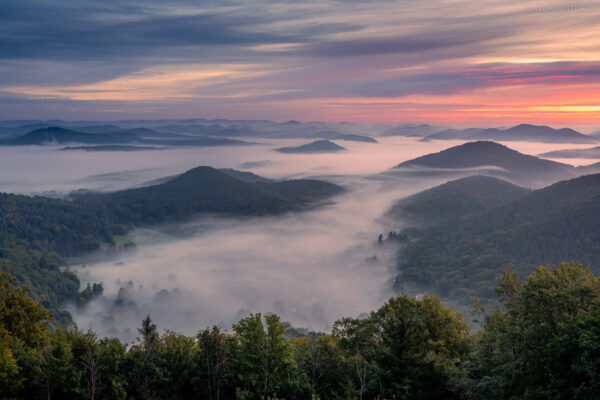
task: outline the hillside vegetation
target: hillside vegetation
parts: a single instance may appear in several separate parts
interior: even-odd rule
[[[533,271],[536,265],[577,259],[597,272],[600,249],[600,173],[560,182],[543,189],[534,191],[510,203],[480,214],[430,227],[419,232],[418,240],[414,240],[398,254],[399,284],[413,282],[428,288],[436,295],[469,304],[471,295],[486,299],[493,299],[493,285],[503,268],[512,268],[523,276]]]
[[[99,250],[102,245],[114,248],[114,235],[122,235],[135,226],[169,222],[186,221],[198,215],[249,216],[273,215],[291,211],[300,211],[313,204],[341,192],[343,188],[330,183],[312,180],[270,181],[262,178],[255,182],[246,182],[210,167],[198,167],[160,184],[140,188],[107,193],[78,193],[72,201],[0,193],[0,269],[15,276],[20,284],[28,285],[34,298],[43,302],[44,306],[56,311],[65,300],[76,298],[80,284],[74,274],[59,268],[67,263],[67,258]]]

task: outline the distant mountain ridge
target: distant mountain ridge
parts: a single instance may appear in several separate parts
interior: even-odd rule
[[[405,124],[384,130],[380,136],[394,136],[417,137],[424,137],[429,135],[435,132],[436,128],[428,124]]]
[[[111,144],[134,143],[138,143],[142,142],[141,138],[131,133],[109,133],[100,135],[96,134],[79,132],[59,127],[49,127],[34,130],[21,136],[0,141],[0,144],[7,145],[40,145],[53,143],[58,144],[76,143],[91,144]]]
[[[425,136],[423,140],[483,140],[506,141],[529,141],[549,143],[597,143],[598,139],[581,133],[569,128],[556,129],[546,126],[542,126],[527,124],[520,124],[507,129],[487,128],[489,129],[471,128],[461,130],[451,129]]]
[[[0,145],[9,146],[23,146],[57,144],[74,144],[107,145],[140,144],[170,146],[211,146],[234,145],[248,145],[253,143],[224,138],[206,137],[197,137],[178,135],[165,135],[143,128],[136,129],[116,130],[111,128],[111,133],[86,133],[58,127],[39,128],[38,129],[17,137],[0,140]],[[141,137],[137,134],[131,132],[136,132],[142,135],[147,135],[152,138]]]

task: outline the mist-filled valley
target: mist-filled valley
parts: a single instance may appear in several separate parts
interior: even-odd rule
[[[254,145],[197,147],[177,146],[162,150],[122,151],[63,151],[63,146],[51,143],[40,146],[0,146],[0,184],[5,192],[66,198],[72,193],[93,193],[146,187],[167,181],[195,167],[206,166],[247,171],[272,180],[313,178],[335,183],[343,188],[343,192],[322,200],[307,210],[287,211],[279,215],[249,216],[230,216],[211,213],[181,220],[141,224],[117,239],[117,245],[67,257],[67,264],[60,267],[76,274],[83,288],[87,285],[102,284],[103,292],[82,304],[74,299],[61,305],[81,328],[95,330],[100,336],[115,336],[130,342],[136,337],[135,327],[144,316],[151,315],[160,325],[176,331],[191,334],[204,327],[216,324],[226,329],[251,312],[275,313],[296,327],[317,331],[328,331],[335,320],[345,316],[358,316],[375,308],[391,296],[401,293],[441,293],[426,282],[402,282],[398,267],[398,249],[403,246],[396,240],[378,241],[378,236],[412,227],[400,215],[390,219],[389,210],[400,199],[453,179],[482,173],[497,176],[528,188],[537,188],[572,175],[552,175],[540,181],[529,179],[492,164],[441,171],[424,169],[420,172],[391,168],[403,162],[466,143],[460,140],[424,141],[418,137],[380,136],[373,142],[335,140],[346,149],[337,153],[285,154],[275,149],[308,143],[306,138],[242,137]],[[529,154],[591,145],[510,141],[505,143],[512,149]],[[588,165],[581,158],[569,160],[573,166]],[[456,303],[457,308],[468,312],[470,305]],[[446,292],[446,299],[452,303],[455,299]],[[136,244],[123,247],[119,243]]]
[[[436,180],[399,179],[393,184],[367,178],[415,154],[424,154],[441,148],[447,144],[423,144],[407,138],[388,138],[378,144],[344,143],[348,150],[342,155],[281,155],[271,148],[302,142],[302,140],[275,140],[273,144],[239,148],[177,149],[156,152],[128,153],[83,153],[62,152],[53,147],[33,148],[1,148],[3,171],[14,171],[1,182],[7,192],[60,196],[81,188],[106,191],[138,186],[166,176],[172,176],[199,165],[248,170],[272,179],[322,176],[347,188],[347,192],[336,196],[317,209],[272,217],[203,217],[181,224],[168,224],[136,229],[128,235],[137,247],[112,253],[101,251],[75,258],[68,268],[77,273],[83,288],[86,283],[103,283],[104,295],[81,308],[69,303],[67,308],[82,328],[93,328],[103,335],[115,335],[127,340],[135,339],[135,325],[147,314],[174,330],[192,333],[205,326],[220,324],[226,328],[249,312],[275,312],[296,326],[321,331],[329,329],[335,320],[345,315],[358,315],[380,304],[393,293],[395,248],[393,244],[382,248],[376,245],[378,235],[399,228],[381,218],[393,201],[434,184]]]
[[[600,397],[600,2],[490,0],[486,1],[204,1],[0,1],[0,399],[13,400],[516,400],[586,400]]]
[[[596,138],[573,131],[526,125],[508,129],[441,131],[442,140],[425,125],[376,126],[349,124],[219,120],[219,125],[203,120],[194,124],[176,121],[117,121],[121,126],[92,123],[79,127],[67,122],[0,129],[0,228],[0,355],[7,361],[0,365],[0,391],[31,399],[30,392],[67,398],[125,398],[207,398],[245,399],[284,398],[361,399],[408,398],[484,398],[506,382],[527,382],[513,392],[531,391],[533,383],[519,377],[531,373],[520,365],[503,373],[505,366],[535,360],[539,377],[554,376],[552,385],[568,381],[561,393],[595,393],[594,372],[583,368],[595,351],[589,336],[596,330],[600,281],[597,277],[600,236],[600,164],[593,157]],[[563,341],[575,341],[568,353],[576,370],[562,368]],[[500,135],[512,131],[507,141],[480,140],[482,135]],[[490,363],[503,370],[492,373],[502,381],[489,381]],[[475,140],[453,137],[477,133]]]

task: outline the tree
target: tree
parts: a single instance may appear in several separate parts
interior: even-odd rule
[[[599,387],[597,371],[600,371],[600,362],[595,356],[599,354],[594,340],[599,339],[600,323],[597,318],[600,298],[600,280],[594,277],[589,270],[576,263],[564,263],[556,267],[541,266],[522,283],[513,275],[505,271],[497,291],[504,309],[495,308],[486,318],[483,329],[477,334],[472,375],[475,398],[545,398],[562,399],[583,398]]]
[[[26,347],[31,348],[36,346],[43,342],[47,337],[48,333],[48,322],[50,318],[50,314],[42,308],[40,304],[35,302],[28,297],[26,287],[16,287],[16,278],[0,270],[0,330],[4,331],[5,335],[7,341],[18,340],[22,342]]]
[[[161,357],[162,364],[161,367],[163,377],[161,381],[161,398],[180,399],[188,399],[194,396],[194,389],[192,381],[192,376],[196,372],[194,362],[197,357],[198,349],[193,337],[188,337],[178,333],[168,331],[162,336]]]
[[[222,389],[225,380],[228,378],[231,367],[231,353],[232,345],[231,341],[226,334],[222,332],[216,325],[211,329],[206,329],[198,333],[196,337],[199,349],[196,360],[201,377],[200,386],[208,392],[208,398],[211,400],[220,400]]]
[[[0,327],[0,397],[8,397],[8,395],[15,392],[22,382],[22,377],[19,375],[20,369],[9,344],[11,339],[7,332]]]
[[[48,329],[49,313],[42,308],[40,304],[35,302],[28,297],[26,287],[16,287],[16,278],[0,270],[0,396],[7,396],[16,394],[22,387],[28,369],[22,360],[34,358],[31,352],[47,340],[49,333]]]
[[[355,372],[352,365],[350,365],[344,351],[339,344],[339,339],[331,335],[320,335],[318,336],[306,336],[297,338],[294,342],[295,358],[300,370],[307,376],[313,395],[319,398],[332,399],[341,399],[352,397],[354,387],[352,378]]]
[[[377,373],[377,382],[372,386],[376,387],[380,398],[417,399],[443,398],[447,399],[460,398],[460,389],[456,385],[457,378],[456,374],[460,361],[469,354],[469,337],[470,329],[463,316],[443,305],[439,298],[427,296],[419,301],[405,296],[390,298],[380,309],[371,315],[377,340],[374,357]]]
[[[279,317],[275,315],[269,315],[265,317],[265,328],[261,314],[252,314],[233,327],[239,342],[239,348],[237,352],[235,365],[236,377],[241,386],[240,390],[249,390],[256,399],[271,397],[276,397],[278,393],[286,393],[288,398],[293,398],[296,391],[301,390],[297,370],[290,343],[284,337],[286,326],[280,322]]]
[[[161,367],[162,366],[160,337],[156,327],[149,315],[143,321],[141,326],[138,330],[139,334],[138,343],[131,348],[130,352],[130,356],[133,362],[133,379],[142,398],[148,400],[156,398],[156,391],[163,377]]]
[[[32,379],[44,393],[47,400],[55,399],[65,399],[78,398],[84,391],[80,385],[81,377],[80,366],[75,364],[71,347],[66,334],[60,330],[55,330],[51,335],[49,339],[39,350],[39,374]]]
[[[87,399],[94,400],[100,397],[100,389],[102,385],[103,376],[101,374],[99,348],[96,334],[92,331],[84,332],[75,327],[66,331],[67,339],[70,345],[75,364],[81,368],[82,384],[86,389]]]
[[[362,400],[372,369],[372,363],[376,345],[375,327],[371,318],[362,319],[345,318],[334,323],[333,334],[336,338],[339,338],[341,346],[347,351],[350,361],[354,368],[354,375],[358,380],[359,385],[358,398]]]

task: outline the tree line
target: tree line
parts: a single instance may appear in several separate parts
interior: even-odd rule
[[[336,322],[329,334],[290,335],[290,328],[275,315],[251,314],[234,325],[230,333],[215,326],[201,330],[196,335],[188,336],[167,330],[161,332],[150,316],[142,320],[137,340],[129,345],[114,338],[98,338],[93,331],[83,331],[74,326],[67,328],[49,328],[51,314],[27,296],[27,290],[15,284],[15,278],[0,272],[0,397],[11,399],[290,399],[592,399],[600,393],[600,279],[579,264],[567,263],[554,267],[542,266],[524,280],[506,270],[500,279],[496,291],[500,305],[489,309],[476,305],[475,309],[481,320],[481,327],[472,331],[463,315],[446,306],[436,297],[430,296],[417,300],[404,295],[392,298],[365,318],[344,318]]]

